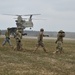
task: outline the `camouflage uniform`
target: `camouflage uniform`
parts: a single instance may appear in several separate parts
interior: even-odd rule
[[[21,43],[22,35],[19,31],[18,29],[16,32],[15,38],[16,40],[16,48],[14,49],[21,50],[22,50],[22,44]]]
[[[7,41],[11,47],[12,45],[10,39],[10,34],[8,30],[5,32],[5,37],[6,37],[3,42],[2,45],[3,47],[6,43]]]
[[[59,53],[57,52],[62,53],[63,51],[63,46],[62,45],[63,41],[63,37],[65,37],[65,32],[61,30],[60,30],[57,35],[57,39],[55,43],[57,43],[56,48],[56,49],[55,53]]]
[[[40,29],[40,32],[38,37],[38,41],[35,51],[34,49],[34,53],[39,47],[40,45],[42,47],[45,52],[47,52],[44,45],[43,40],[43,35],[44,29]]]

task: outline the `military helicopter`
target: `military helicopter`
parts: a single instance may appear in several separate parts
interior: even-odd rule
[[[18,16],[17,19],[18,20],[15,20],[17,27],[20,27],[24,29],[28,27],[31,29],[32,26],[33,28],[32,16],[35,15],[41,15],[39,14],[30,14],[26,15],[15,15]],[[30,16],[28,21],[24,20],[25,19],[27,18],[22,18],[22,16]]]
[[[15,32],[18,27],[22,32],[22,34],[24,29],[29,27],[31,29],[33,27],[32,16],[35,15],[41,15],[39,14],[34,14],[22,15],[15,15],[7,14],[3,14],[5,15],[16,16],[18,17],[13,19],[17,19],[15,20],[16,24],[17,27],[8,28],[10,29],[8,30],[12,33],[14,33]],[[28,18],[22,18],[22,16],[30,16],[28,20],[26,20],[28,21],[24,20]]]

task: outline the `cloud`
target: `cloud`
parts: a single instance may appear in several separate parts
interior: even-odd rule
[[[34,22],[34,26],[33,29],[35,30],[39,30],[41,26],[42,27],[43,27],[47,30],[52,30],[56,31],[61,28],[66,30],[67,31],[75,31],[75,24],[74,26],[75,22],[75,3],[74,5],[75,1],[75,0],[1,0],[0,3],[0,14],[32,14],[31,13],[35,14],[39,14],[38,13],[42,15],[38,16],[34,16],[32,17],[41,18],[45,18],[48,20],[46,21],[32,21]],[[3,16],[1,15],[0,19],[1,21],[0,25],[1,24],[4,24],[4,26],[6,22],[8,26],[8,22],[10,22],[11,26],[16,26],[14,21],[13,19],[9,20],[11,19],[7,16]],[[2,25],[1,28],[3,28]],[[13,18],[12,16],[11,18]],[[37,26],[38,24],[38,28]]]

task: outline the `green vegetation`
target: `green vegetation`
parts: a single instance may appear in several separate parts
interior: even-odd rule
[[[23,51],[14,51],[7,43],[4,47],[2,46],[1,45],[4,39],[2,38],[0,38],[0,75],[75,75],[75,40],[65,40],[63,44],[64,49],[64,53],[62,54],[54,55],[53,52],[55,51],[56,43],[55,45],[55,40],[44,40],[45,45],[47,50],[48,50],[48,53],[45,53],[41,47],[34,53],[33,52],[34,49],[36,45],[37,41],[36,39],[24,39],[22,40],[24,49]],[[14,47],[15,45],[15,39],[12,38],[11,40],[13,44]]]

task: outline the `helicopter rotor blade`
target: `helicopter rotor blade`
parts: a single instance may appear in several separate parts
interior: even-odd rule
[[[32,18],[32,20],[48,20],[46,19],[40,19]],[[24,20],[30,19],[28,18],[21,18]],[[18,18],[14,18],[12,19],[16,19]]]
[[[24,19],[30,19],[28,18],[21,18]],[[14,18],[12,19],[16,19],[18,18]]]
[[[28,14],[26,15],[21,15],[24,16],[30,16],[33,15],[31,16],[36,15],[42,15],[40,14]]]
[[[32,18],[32,20],[48,20],[46,19],[40,19]],[[21,18],[24,19],[30,19],[28,18]]]
[[[1,14],[4,15],[15,16],[23,16],[21,15],[14,14],[16,15],[10,14]]]
[[[16,16],[26,16],[37,15],[42,15],[40,14],[29,14],[25,15],[15,14],[16,15],[10,14],[1,14],[4,15]]]

